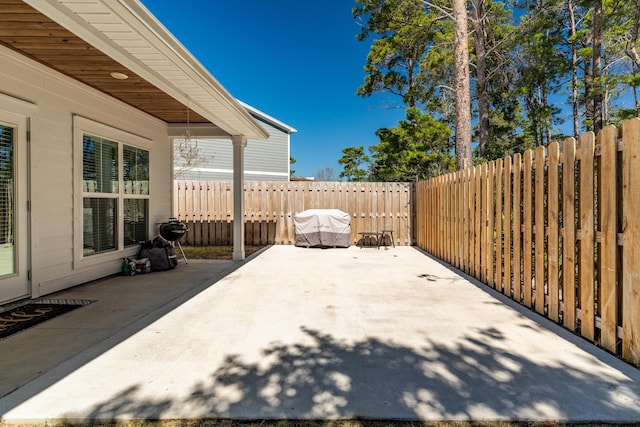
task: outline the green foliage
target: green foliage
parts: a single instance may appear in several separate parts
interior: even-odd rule
[[[594,2],[582,0],[517,0],[506,2],[495,0],[468,3],[471,17],[477,8],[484,10],[476,21],[471,20],[470,35],[480,28],[483,38],[470,37],[471,82],[476,144],[482,137],[484,153],[474,150],[478,161],[493,160],[565,137],[562,132],[574,134],[570,121],[577,122],[578,132],[591,129],[601,96],[604,125],[640,114],[640,65],[634,59],[635,51],[640,50],[638,35],[640,1],[602,0],[602,40],[593,40],[599,33],[594,30]],[[447,0],[355,0],[353,15],[361,27],[358,40],[372,40],[365,66],[366,78],[356,93],[364,97],[380,92],[394,94],[408,116],[395,127],[377,130],[380,144],[369,148],[373,156],[369,180],[414,180],[448,170],[452,156],[450,138],[455,116],[455,88],[453,84],[453,23],[450,15],[451,3]],[[600,68],[594,71],[594,46],[599,46]],[[432,130],[423,124],[429,121],[439,123]],[[486,66],[483,75],[479,69],[483,61]],[[485,124],[487,115],[489,123],[488,137]],[[480,117],[484,118],[480,133]]]
[[[562,49],[562,44],[565,39],[564,22],[564,0],[541,0],[535,4],[525,1],[523,6],[527,13],[523,16],[517,37],[518,41],[519,52],[516,56],[519,73],[517,77],[517,85],[522,96],[523,106],[527,113],[527,118],[523,123],[523,133],[532,138],[536,146],[550,143],[550,136],[553,131],[553,126],[558,123],[557,119],[560,109],[549,102],[550,95],[558,91],[562,85],[562,78],[571,70],[571,63],[569,58]]]
[[[477,146],[474,152],[474,157],[478,157],[480,161],[490,161],[502,158],[515,153],[520,153],[535,146],[532,140],[521,132],[523,124],[522,110],[518,101],[518,97],[514,92],[500,93],[490,91],[490,102],[491,106],[490,115],[489,141],[485,148],[485,151],[481,157]]]
[[[387,92],[399,97],[404,105],[414,107],[424,103],[427,93],[424,81],[424,70],[421,66],[425,52],[436,43],[439,34],[437,30],[441,17],[425,7],[423,0],[357,0],[353,12],[354,18],[361,22],[362,28],[357,37],[361,42],[374,35],[364,69],[367,73],[363,85],[358,88],[356,94],[366,97],[378,92]]]
[[[294,157],[290,155],[290,165],[292,165],[296,163],[296,159]],[[290,176],[293,176],[295,174],[295,170],[290,168]]]
[[[406,119],[399,122],[397,127],[379,129],[376,133],[380,141],[378,145],[370,147],[373,157],[370,180],[375,181],[417,181],[455,170],[455,159],[452,153],[451,130],[446,123],[420,111],[415,108],[408,108]]]
[[[338,160],[339,164],[343,165],[344,169],[339,176],[341,178],[345,178],[349,181],[356,182],[366,181],[368,173],[366,170],[360,168],[362,164],[370,162],[370,158],[365,153],[363,145],[359,147],[347,147],[342,150],[344,156]]]
[[[449,121],[453,119],[452,72],[453,57],[452,53],[453,39],[452,23],[441,11],[449,5],[441,0],[431,3],[420,0],[357,0],[352,15],[363,25],[357,39],[364,40],[374,35],[365,68],[367,74],[364,83],[357,91],[358,95],[366,97],[378,92],[386,92],[397,96],[406,110],[406,120],[400,121],[398,127],[378,129],[376,133],[381,143],[370,148],[373,158],[370,168],[369,180],[389,181],[412,181],[436,175],[450,170],[454,162]],[[363,173],[351,174],[345,166],[345,171],[351,179],[363,179]],[[432,114],[440,116],[442,120],[436,119]]]

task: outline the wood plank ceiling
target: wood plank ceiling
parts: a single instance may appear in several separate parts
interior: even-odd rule
[[[0,0],[0,43],[51,68],[88,85],[168,123],[187,123],[187,108],[182,104],[159,89],[48,18],[20,0]],[[191,110],[188,118],[191,123],[209,123],[203,117]],[[123,73],[129,77],[125,80],[116,80],[111,73]]]

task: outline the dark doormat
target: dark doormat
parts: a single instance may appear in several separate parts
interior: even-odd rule
[[[86,305],[94,301],[80,300],[73,300],[69,301],[61,300],[46,300],[42,301],[35,301],[0,312],[0,340],[9,336],[68,312]]]

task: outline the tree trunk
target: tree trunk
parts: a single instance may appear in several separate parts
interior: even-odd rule
[[[484,156],[489,137],[490,118],[489,117],[489,100],[487,84],[486,45],[484,10],[484,0],[472,0],[473,8],[472,23],[474,30],[476,61],[476,88],[478,96],[479,124],[478,122],[479,136],[479,153],[480,157]]]
[[[468,33],[467,26],[467,9],[465,0],[452,0],[454,24],[454,86],[456,94],[455,106],[456,112],[456,129],[455,142],[457,162],[457,169],[460,170],[471,166],[471,112],[470,91],[469,68]]]
[[[636,0],[635,10],[633,23],[632,25],[630,41],[629,40],[628,56],[632,59],[636,66],[640,68],[640,55],[637,50],[637,45],[640,27],[640,0]]]
[[[544,138],[546,141],[542,141],[543,145],[548,146],[551,142],[551,118],[549,114],[548,101],[548,92],[546,84],[542,89],[542,103],[543,107],[544,115],[542,123],[544,124]]]
[[[572,39],[571,45],[572,67],[572,105],[573,127],[573,134],[574,138],[578,139],[579,135],[578,88],[578,61],[576,41],[576,24],[573,0],[568,0],[567,3],[569,14],[571,28],[570,28]]]
[[[593,84],[592,88],[593,94],[593,109],[594,131],[596,134],[601,130],[603,125],[602,106],[602,92],[601,71],[601,55],[602,33],[602,0],[594,0],[594,7],[593,30],[593,55],[592,70]]]
[[[592,67],[591,61],[585,59],[584,64],[584,89],[585,115],[586,121],[592,123],[587,125],[587,130],[593,130],[592,124],[594,119],[593,114],[594,109],[593,106],[593,98],[592,94],[593,80]],[[591,35],[589,35],[586,41],[586,45],[591,44]]]
[[[408,79],[408,88],[405,95],[405,101],[410,108],[416,108],[417,102],[415,91],[414,62],[412,57],[408,58],[409,64],[407,69]]]

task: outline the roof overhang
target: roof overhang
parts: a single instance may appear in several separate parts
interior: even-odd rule
[[[250,114],[265,122],[270,124],[275,127],[280,129],[289,134],[297,133],[297,129],[294,128],[281,121],[280,121],[269,115],[241,101],[237,101],[248,110]]]
[[[43,17],[44,23],[39,23],[44,30],[38,33],[40,46],[30,44],[34,38],[18,27],[12,31],[0,29],[0,42],[38,61],[130,104],[169,123],[208,122],[219,128],[219,134],[238,135],[254,139],[267,139],[268,135],[250,114],[144,6],[136,0],[0,0],[18,8],[23,2]],[[66,48],[68,53],[76,46],[80,46],[74,57],[63,54],[53,55],[51,43],[57,40],[46,33],[69,31],[69,36],[61,35],[60,48]],[[132,77],[119,83],[108,76],[110,68]],[[11,12],[0,12],[4,22]],[[83,51],[91,53],[91,57],[81,55]],[[41,27],[33,26],[34,32]]]

